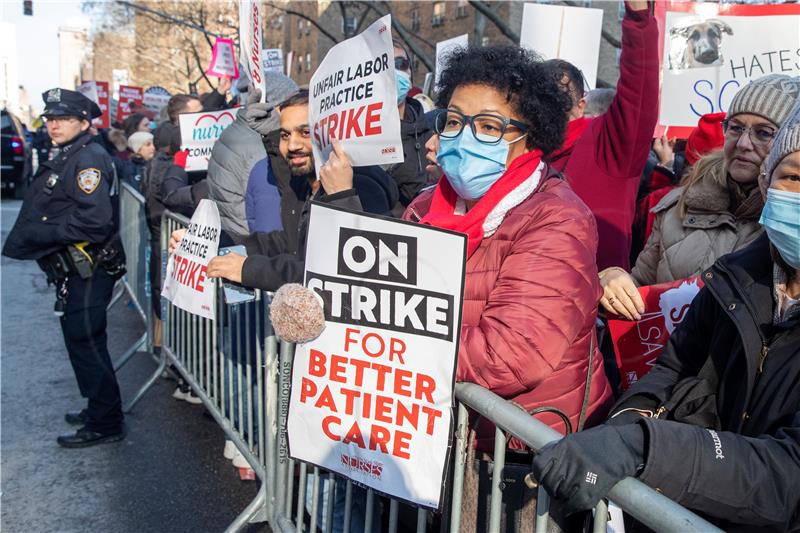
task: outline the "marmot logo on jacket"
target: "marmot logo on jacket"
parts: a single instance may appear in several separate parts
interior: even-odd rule
[[[725,456],[723,455],[721,439],[719,437],[716,431],[712,430],[707,430],[711,436],[713,441],[715,454],[715,459],[725,459]]]

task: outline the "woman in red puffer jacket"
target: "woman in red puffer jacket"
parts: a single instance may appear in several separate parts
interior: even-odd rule
[[[596,341],[595,322],[600,291],[596,266],[597,231],[594,217],[561,176],[551,171],[541,158],[561,146],[571,101],[548,76],[542,75],[542,64],[533,54],[513,45],[455,50],[441,76],[435,127],[439,140],[435,158],[445,174],[436,187],[422,193],[408,206],[404,219],[466,233],[469,239],[461,341],[458,359],[457,380],[479,384],[531,411],[542,406],[559,409],[570,419],[572,429],[604,419],[611,394]],[[493,426],[485,422],[477,429],[478,449],[492,450]],[[565,422],[550,412],[536,417],[565,433]],[[585,395],[589,397],[583,418],[581,413]]]

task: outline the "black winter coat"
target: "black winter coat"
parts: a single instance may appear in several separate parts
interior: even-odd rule
[[[173,157],[162,152],[158,152],[154,158],[148,162],[140,184],[142,192],[145,198],[145,211],[152,241],[160,239],[161,218],[165,209],[190,217],[201,200],[208,198],[208,189],[206,179],[190,186],[186,171],[174,163]]]
[[[406,98],[406,105],[404,115],[401,121],[401,139],[404,155],[404,161],[391,167],[387,171],[395,181],[399,189],[400,202],[395,208],[395,215],[399,217],[410,203],[427,184],[428,178],[425,168],[427,164],[425,144],[433,134],[433,131],[420,102],[412,98]]]
[[[675,329],[654,369],[628,390],[613,409],[614,414],[630,408],[652,411],[657,416],[643,419],[647,435],[646,466],[639,478],[682,505],[708,516],[727,531],[800,531],[800,320],[795,319],[773,325],[774,299],[773,263],[766,234],[742,250],[721,258],[703,276],[705,285],[692,304],[684,321]]]

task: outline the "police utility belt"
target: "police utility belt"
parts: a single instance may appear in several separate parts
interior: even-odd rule
[[[85,280],[91,278],[97,268],[103,268],[108,274],[117,279],[125,275],[126,269],[122,255],[117,247],[111,244],[104,246],[81,242],[73,245],[69,245],[64,249],[52,253],[37,260],[38,264],[46,275],[49,283],[58,283],[70,277],[76,275]]]

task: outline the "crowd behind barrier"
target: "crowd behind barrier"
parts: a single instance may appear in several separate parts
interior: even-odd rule
[[[222,283],[215,283],[214,321],[187,313],[162,299],[163,339],[156,370],[124,407],[128,412],[169,366],[177,369],[223,431],[251,465],[260,483],[258,494],[230,525],[228,531],[239,531],[249,523],[267,522],[274,531],[287,532],[378,531],[387,509],[375,500],[383,499],[370,489],[365,491],[363,526],[353,523],[353,501],[364,491],[348,480],[289,457],[285,433],[294,345],[279,342],[269,322],[270,294],[255,290],[253,300],[233,305],[225,304]],[[472,410],[496,424],[495,449],[488,514],[488,532],[501,531],[505,444],[512,435],[535,450],[562,436],[512,403],[475,384],[458,383],[455,390],[458,403],[452,487],[441,522],[451,533],[460,531],[460,515],[465,496],[463,488],[467,455],[468,411]],[[121,195],[122,237],[127,254],[128,273],[119,283],[145,324],[145,333],[115,363],[117,370],[142,348],[152,351],[152,316],[145,311],[152,289],[148,282],[149,249],[142,197],[131,185],[123,184]],[[719,531],[715,526],[630,477],[617,484],[610,494],[616,504],[641,522],[657,531]],[[168,240],[172,231],[188,224],[186,217],[166,211],[163,216],[161,240],[162,271],[166,268]],[[555,526],[549,515],[549,497],[539,485],[535,524],[530,524],[536,532],[552,531]],[[388,498],[388,532],[395,533],[401,526],[401,505],[406,516],[409,506]],[[416,532],[428,531],[440,524],[433,513],[421,508],[416,511]],[[334,509],[336,491],[345,490],[343,509]],[[602,501],[595,511],[596,516],[607,516],[607,504]],[[593,531],[606,531],[606,520],[595,520]]]

